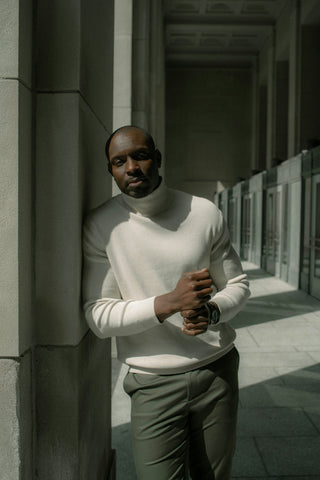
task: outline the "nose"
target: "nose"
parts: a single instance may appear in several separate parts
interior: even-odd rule
[[[135,172],[140,169],[138,162],[133,158],[130,156],[128,156],[126,162],[126,173],[129,174],[129,175],[134,173]]]

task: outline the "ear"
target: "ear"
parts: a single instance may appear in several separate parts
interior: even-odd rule
[[[161,166],[161,163],[162,157],[161,153],[157,148],[155,151],[154,157],[156,161],[158,168],[162,167]]]

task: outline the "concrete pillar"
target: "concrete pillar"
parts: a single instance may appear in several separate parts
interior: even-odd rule
[[[93,2],[53,0],[2,1],[0,20],[0,152],[2,160],[2,174],[0,180],[1,209],[0,272],[1,297],[0,366],[1,431],[0,438],[1,479],[10,480],[39,478],[49,480],[91,479],[112,478],[113,462],[110,433],[110,342],[97,339],[88,330],[81,311],[81,232],[83,217],[87,211],[111,196],[111,180],[107,172],[104,151],[105,140],[112,130],[113,42],[113,2]]]
[[[148,131],[150,128],[150,75],[150,68],[151,50],[150,37],[151,31],[150,18],[152,6],[148,0],[137,0],[134,2],[133,17],[133,30],[132,73],[132,123],[145,129]]]
[[[111,179],[107,171],[104,150],[105,140],[112,130],[113,96],[113,30],[114,14],[112,2],[65,2],[61,0],[44,0],[37,3],[37,36],[36,40],[38,64],[36,75],[37,104],[36,113],[36,250],[35,254],[36,298],[36,346],[35,350],[36,392],[36,440],[37,444],[36,467],[39,478],[53,479],[98,479],[111,477],[113,462],[110,433],[111,423],[110,400],[110,341],[100,341],[89,332],[81,311],[81,234],[83,218],[85,212],[111,196]]]
[[[288,110],[288,158],[292,157],[299,151],[299,129],[300,131],[299,122],[300,115],[299,106],[299,91],[300,87],[299,76],[299,59],[300,37],[300,0],[296,0],[292,3],[292,7],[289,14],[289,87]]]
[[[266,169],[266,144],[267,122],[267,86],[263,84],[259,84],[259,110],[258,133],[258,138],[257,161],[257,169],[262,170]]]
[[[276,70],[275,74],[276,78],[275,95],[276,95],[275,110],[274,146],[274,157],[283,160],[287,160],[288,132],[288,61],[277,61],[275,66]]]
[[[114,61],[113,76],[114,80],[113,99],[113,130],[125,125],[130,125],[132,120],[132,18],[133,4],[132,0],[114,0],[115,7],[114,12]]]
[[[311,148],[312,139],[320,140],[320,118],[319,114],[320,108],[320,68],[319,61],[320,39],[320,25],[307,25],[302,27],[301,32],[301,77],[300,100],[300,109],[301,117],[300,122],[299,149],[304,149]]]
[[[251,149],[251,170],[255,170],[259,168],[258,160],[259,158],[259,95],[259,58],[257,57],[254,62],[252,69],[252,133],[251,140],[252,138]]]
[[[113,73],[113,111],[112,132],[123,125],[131,125],[132,121],[132,28],[133,0],[114,0],[114,50]],[[112,195],[114,196],[120,193],[120,191],[114,180],[112,180]]]
[[[268,91],[267,96],[267,121],[266,144],[266,165],[269,169],[272,165],[272,160],[274,156],[274,140],[275,112],[275,30],[273,30],[269,45],[267,57],[267,87]]]
[[[160,0],[152,2],[152,6],[150,18],[151,32],[151,47],[150,70],[150,129],[157,140],[158,145],[163,155],[163,167],[164,169],[165,151],[165,45],[163,19],[164,14],[163,9],[163,2]]]
[[[163,2],[160,0],[156,0],[152,2],[145,0],[137,0],[134,2],[133,19],[133,62],[132,69],[133,73],[132,82],[132,118],[133,124],[140,126],[150,131],[157,141],[157,145],[160,149],[164,158],[165,140],[165,65],[164,42],[163,9]]]
[[[0,194],[1,225],[0,248],[0,399],[1,406],[0,417],[0,464],[1,478],[4,480],[31,479],[33,471],[32,366],[33,314],[33,267],[32,263],[33,253],[32,241],[33,237],[33,196],[32,192],[33,176],[32,142],[33,134],[32,107],[32,1],[5,1],[1,2],[0,29],[0,153],[1,161]]]
[[[289,75],[292,73],[290,69],[291,27],[290,19],[292,15],[292,9],[295,9],[295,5],[289,2],[279,18],[276,25],[275,77],[275,126],[274,157],[284,160],[288,158],[288,134],[289,112],[289,88],[290,82]]]

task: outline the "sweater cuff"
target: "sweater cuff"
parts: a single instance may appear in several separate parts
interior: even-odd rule
[[[159,324],[159,321],[156,315],[154,306],[155,296],[140,300],[130,301],[127,306],[127,313],[129,318],[136,319],[139,326],[147,328],[146,329]]]

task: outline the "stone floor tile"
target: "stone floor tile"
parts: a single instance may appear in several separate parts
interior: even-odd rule
[[[266,367],[290,367],[294,366],[298,368],[303,368],[312,365],[316,363],[315,359],[310,356],[309,352],[282,352],[280,347],[278,351],[270,352],[263,352],[258,355],[254,353],[246,352],[241,352],[241,360],[242,366],[253,366],[251,365]]]
[[[279,352],[279,345],[274,346],[276,345],[261,346],[255,345],[257,346],[242,346],[239,349],[240,354],[243,353],[249,352],[250,353],[254,353],[258,354],[265,353]],[[281,345],[281,351],[282,353],[287,352],[297,352],[297,348],[291,345]]]
[[[265,383],[245,388],[240,390],[240,402],[243,407],[314,407],[320,404],[319,386],[314,385],[303,390],[299,385],[276,385],[265,382]]]
[[[319,406],[311,407],[306,407],[304,410],[314,425],[317,429],[320,434],[320,404]]]
[[[320,330],[320,311],[316,312],[314,312],[306,314],[301,316],[301,319],[311,325],[318,330]]]
[[[232,475],[231,480],[320,480],[320,475],[309,475],[297,476],[289,475],[291,476],[284,475],[280,475],[282,476],[262,476],[264,477],[258,476],[251,477],[249,476],[243,477],[233,476]]]
[[[117,480],[136,480],[135,467],[133,457],[131,439],[131,431],[130,424],[123,424],[112,428],[112,446],[116,451],[116,474]]]
[[[253,347],[257,348],[257,344],[251,335],[248,328],[240,328],[238,329],[237,330],[237,335],[235,343],[237,347],[239,350],[244,347]]]
[[[285,385],[298,386],[302,390],[306,390],[319,393],[319,404],[320,402],[320,364],[316,364],[310,366],[303,369],[275,368],[277,372],[279,377]]]
[[[240,390],[240,403],[242,407],[314,407],[319,405],[320,399],[318,390],[314,391],[301,390],[300,387],[270,384],[266,382],[261,384],[248,387]]]
[[[320,464],[319,460],[320,444],[320,436],[316,437],[293,437],[271,438],[257,438],[256,441],[261,454],[269,474],[272,475],[286,475],[294,480],[295,476],[312,475],[320,475]]]
[[[320,350],[320,343],[317,345],[311,345],[313,346],[307,345],[303,345],[295,346],[296,351],[309,352],[311,350],[317,352],[319,352]],[[319,337],[320,333],[320,331],[318,335]]]
[[[237,432],[239,437],[254,437],[309,436],[317,436],[319,432],[310,420],[304,411],[300,408],[240,408],[238,414],[238,428]]]
[[[269,367],[242,367],[240,360],[239,379],[239,384],[240,388],[244,388],[253,385],[263,382],[268,381],[269,384],[283,385],[283,382],[279,376],[275,368]]]
[[[250,327],[254,325],[263,324],[267,323],[271,321],[279,318],[279,316],[276,312],[272,317],[267,317],[263,315],[260,309],[254,310],[251,309],[250,304],[246,309],[246,310],[237,315],[238,316],[229,323],[236,329],[241,328]]]
[[[308,475],[298,476],[292,475],[288,476],[286,475],[282,475],[280,476],[256,476],[252,477],[248,476],[244,477],[233,476],[232,475],[231,480],[320,480],[320,475]]]
[[[308,353],[309,353],[309,354],[315,361],[316,362],[320,363],[320,351],[318,350],[316,350],[310,349]]]
[[[259,346],[265,346],[269,345],[276,346],[280,346],[285,345],[298,346],[302,344],[302,339],[304,345],[309,345],[309,348],[313,346],[319,346],[319,331],[309,324],[304,324],[303,335],[303,339],[302,337],[301,320],[290,317],[290,318],[278,320],[260,325],[256,325],[248,328],[249,332]]]
[[[252,478],[258,478],[266,475],[266,471],[262,462],[261,458],[254,440],[250,438],[242,438],[237,441],[236,453],[235,451],[232,469],[232,476],[240,476],[244,477],[248,476]]]
[[[278,478],[280,477],[273,477],[267,476],[269,477],[263,476],[259,476],[259,477],[255,475],[254,477],[250,476],[242,477],[244,476],[238,477],[240,476],[231,476],[231,480],[283,480]]]

